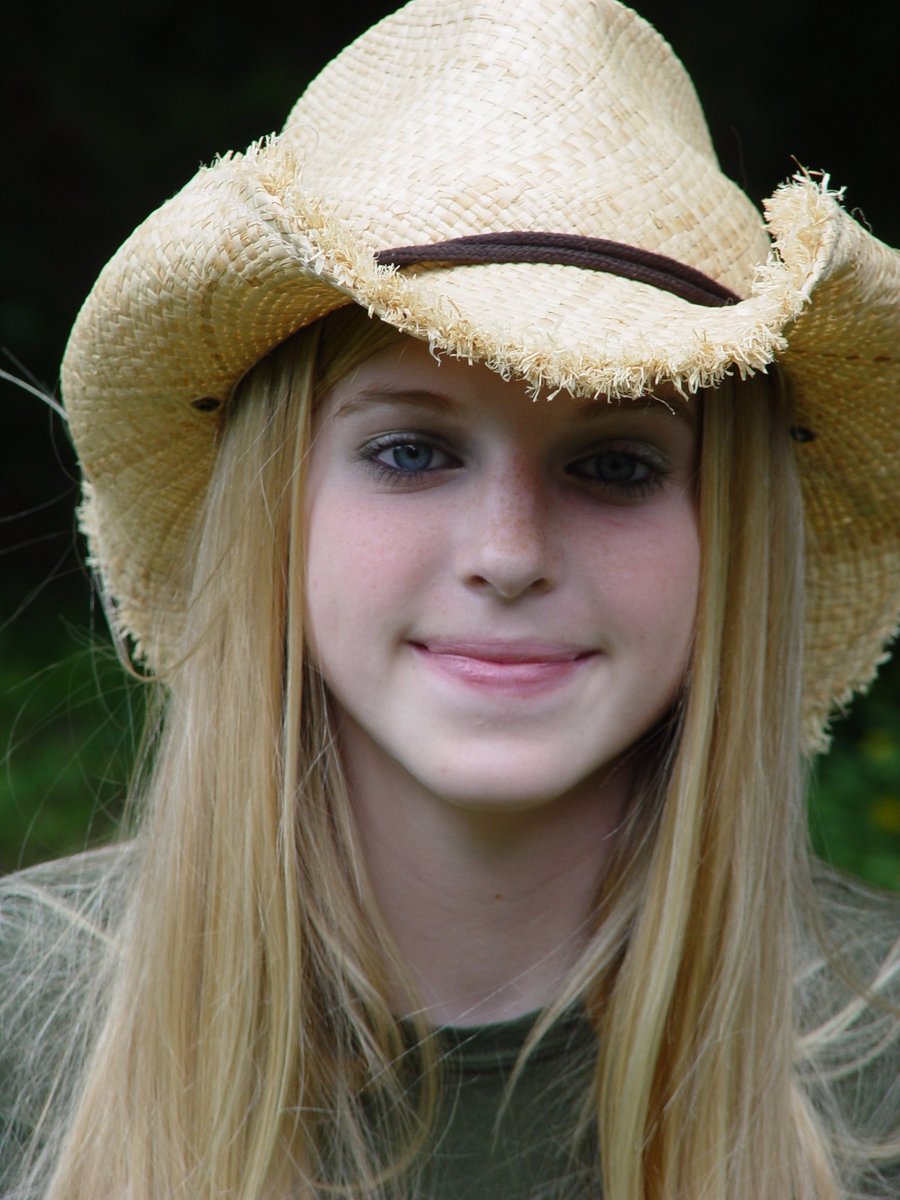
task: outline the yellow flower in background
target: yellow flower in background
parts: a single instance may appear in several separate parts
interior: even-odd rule
[[[900,754],[900,745],[892,732],[883,727],[876,727],[866,732],[860,740],[859,745],[860,750],[864,757],[873,763],[884,764],[889,762]]]
[[[868,813],[869,822],[880,831],[891,834],[900,834],[900,797],[893,795],[881,795],[875,799],[869,808]]]

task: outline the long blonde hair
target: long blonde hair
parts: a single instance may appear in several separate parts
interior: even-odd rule
[[[71,1114],[38,1122],[45,1148],[32,1169],[32,1192],[58,1200],[140,1200],[403,1195],[434,1121],[439,1075],[429,1029],[402,1030],[389,1011],[387,977],[403,971],[371,894],[329,726],[324,686],[304,655],[304,477],[316,400],[324,389],[397,335],[352,308],[296,335],[245,379],[224,425],[218,462],[193,550],[194,581],[177,662],[163,680],[166,714],[141,804],[140,831],[129,849],[124,914],[104,942],[109,983],[96,989],[91,1055],[68,1102],[60,1090],[57,1108]],[[849,1076],[862,1053],[859,1030],[870,1007],[850,992],[801,1037],[803,995],[821,997],[826,960],[808,951],[811,905],[799,725],[802,648],[802,507],[788,439],[786,399],[770,379],[727,383],[703,398],[700,501],[703,571],[695,647],[682,701],[652,755],[597,899],[595,936],[526,1048],[573,1002],[585,1005],[599,1037],[598,1067],[580,1133],[593,1126],[603,1153],[595,1178],[609,1200],[833,1200],[860,1184],[866,1161],[817,1063]],[[854,1054],[827,1057],[832,1046],[853,1041]],[[866,1055],[885,1027],[872,1017]]]

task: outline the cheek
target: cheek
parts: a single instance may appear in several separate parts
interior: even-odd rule
[[[599,587],[611,587],[617,616],[629,639],[645,645],[649,652],[662,655],[670,669],[686,666],[695,621],[700,577],[700,550],[698,530],[693,505],[685,504],[641,529],[623,529],[617,545],[608,545],[596,575]]]
[[[338,638],[347,647],[376,633],[378,621],[401,615],[406,599],[414,594],[428,568],[428,548],[436,543],[428,524],[409,513],[392,511],[376,497],[366,497],[364,501],[325,488],[311,495],[308,511],[306,569],[307,614],[311,644],[317,656],[329,649],[322,643]]]
[[[664,633],[665,640],[664,651],[668,650],[671,668],[677,671],[680,679],[686,669],[695,627],[700,581],[700,545],[695,515],[691,509],[690,519],[675,524],[660,551],[655,577],[650,586],[655,599],[650,617]]]

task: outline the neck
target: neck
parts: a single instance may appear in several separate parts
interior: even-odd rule
[[[396,1014],[406,1016],[419,1009],[434,1025],[468,1025],[506,1020],[545,1006],[555,998],[591,935],[593,905],[631,789],[634,772],[622,767],[586,781],[576,791],[524,810],[455,803],[431,792],[392,762],[386,763],[379,747],[357,737],[344,765],[376,900],[415,987],[396,979],[391,998]]]

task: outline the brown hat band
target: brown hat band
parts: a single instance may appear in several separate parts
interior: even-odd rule
[[[429,244],[404,246],[380,251],[375,256],[380,265],[402,267],[424,263],[472,264],[521,262],[570,265],[625,277],[672,293],[692,303],[710,307],[726,306],[739,302],[741,298],[728,288],[695,269],[666,256],[609,240],[575,235],[541,232],[512,231],[465,236]]]

